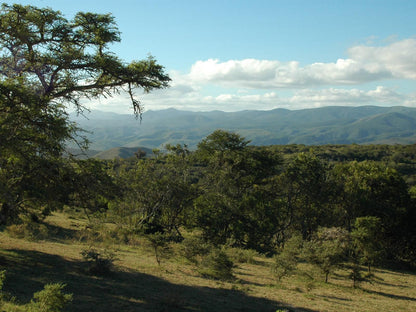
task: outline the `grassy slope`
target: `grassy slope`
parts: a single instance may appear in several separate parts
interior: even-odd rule
[[[21,302],[29,301],[33,293],[41,289],[45,283],[62,282],[67,284],[66,291],[74,294],[73,303],[68,307],[68,311],[274,311],[280,307],[289,307],[294,311],[416,311],[416,275],[384,270],[375,270],[376,278],[370,283],[362,283],[360,289],[353,289],[350,282],[344,277],[349,273],[341,270],[331,277],[329,284],[321,283],[320,279],[310,280],[304,275],[288,278],[279,283],[272,277],[269,265],[272,260],[258,256],[256,264],[239,264],[235,270],[236,281],[230,282],[221,282],[203,278],[198,274],[195,266],[188,264],[176,257],[164,260],[159,268],[151,251],[142,244],[134,247],[122,245],[106,246],[117,251],[116,271],[108,277],[96,277],[86,274],[80,251],[88,247],[88,245],[70,237],[75,237],[79,229],[83,227],[82,221],[71,219],[61,214],[56,214],[47,220],[60,238],[35,242],[13,238],[4,233],[0,233],[0,267],[7,269],[6,291],[12,293]]]

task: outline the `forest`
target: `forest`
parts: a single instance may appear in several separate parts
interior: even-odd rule
[[[394,303],[398,309],[414,304],[415,299],[404,284],[411,283],[416,263],[416,158],[416,145],[285,145],[255,146],[238,133],[218,129],[207,136],[192,150],[185,145],[171,143],[149,156],[140,148],[131,159],[100,160],[92,158],[81,160],[67,151],[68,142],[72,142],[86,152],[88,144],[78,126],[68,118],[67,107],[71,105],[82,115],[85,110],[82,99],[94,99],[124,92],[129,97],[136,117],[142,118],[142,107],[134,92],[139,88],[147,92],[169,86],[170,78],[153,57],[127,64],[108,50],[109,45],[121,39],[112,14],[79,13],[70,21],[58,11],[27,6],[2,4],[0,15],[0,304],[3,311],[90,311],[94,309],[105,311],[253,311],[259,308],[265,311],[332,311],[335,305],[328,299],[341,301],[350,300],[354,306],[375,298],[384,306]],[[331,289],[330,284],[342,295],[326,292]]]
[[[306,146],[302,145],[280,146],[250,146],[247,140],[235,133],[217,130],[200,142],[196,151],[189,151],[185,145],[167,145],[165,152],[154,150],[154,155],[148,159],[140,149],[132,159],[107,161],[85,160],[90,166],[94,165],[93,177],[84,176],[84,196],[76,197],[79,209],[83,208],[87,215],[98,215],[114,223],[125,235],[136,234],[144,235],[159,233],[169,240],[180,241],[184,239],[182,231],[198,233],[203,241],[213,244],[256,250],[267,255],[276,254],[277,250],[283,250],[290,239],[298,236],[305,242],[315,241],[327,231],[336,231],[338,243],[344,245],[343,238],[351,241],[355,249],[349,254],[370,266],[374,263],[415,266],[415,226],[415,163],[416,147],[412,145],[368,146],[350,145]],[[93,181],[99,185],[100,189],[87,190]]]

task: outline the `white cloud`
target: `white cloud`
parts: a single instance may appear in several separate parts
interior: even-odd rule
[[[402,79],[416,79],[416,39],[408,39],[396,42],[384,47],[355,46],[349,49],[349,54],[351,58],[359,62],[369,71],[376,72],[380,72],[384,71],[389,73],[392,77]]]
[[[388,88],[379,85],[375,90],[365,91],[357,89],[334,89],[334,88],[319,90],[308,89],[297,91],[289,100],[292,105],[298,107],[317,107],[333,105],[351,106],[366,105],[386,105],[393,106],[402,103],[405,97]]]
[[[147,111],[172,107],[179,109],[208,111],[213,110],[233,111],[247,109],[269,109],[280,107],[295,109],[333,105],[344,105],[348,106],[369,105],[392,106],[397,105],[416,106],[416,95],[402,94],[398,91],[382,85],[386,79],[416,80],[416,39],[407,39],[384,46],[355,46],[348,50],[348,58],[326,63],[313,63],[302,67],[298,61],[284,62],[273,60],[260,60],[252,59],[221,61],[217,59],[211,59],[198,61],[192,65],[188,73],[171,72],[172,83],[169,89],[155,90],[148,94],[137,93]],[[114,107],[123,107],[123,112],[127,112],[130,106],[128,98],[116,97],[95,102],[92,108],[115,111]],[[375,82],[380,84],[371,90],[361,85]],[[400,86],[400,81],[396,84]]]
[[[267,110],[279,107],[294,109],[327,106],[351,106],[368,105],[391,106],[397,105],[416,106],[416,96],[409,96],[400,94],[393,90],[383,86],[379,86],[371,90],[366,91],[355,88],[351,89],[334,88],[322,89],[318,90],[314,89],[302,89],[291,92],[284,96],[280,96],[275,92],[270,92],[254,94],[250,94],[238,92],[234,93],[222,93],[217,95],[203,96],[197,92],[188,94],[179,98],[175,96],[175,92],[166,92],[157,96],[144,95],[143,100],[147,109],[163,109],[171,107],[175,107],[179,109],[207,111],[214,110],[233,111],[251,109]]]
[[[344,59],[339,59],[335,62],[325,63],[315,63],[302,67],[296,61],[288,62],[280,62],[276,60],[258,60],[254,59],[232,60],[221,62],[217,59],[210,59],[193,64],[187,78],[191,82],[201,84],[208,83],[230,87],[261,89],[280,88],[291,88],[310,87],[328,85],[351,85],[393,78],[406,79],[416,79],[416,39],[407,39],[382,47],[360,46],[353,47],[348,50],[350,58]]]

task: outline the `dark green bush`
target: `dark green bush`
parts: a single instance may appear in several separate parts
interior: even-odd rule
[[[217,249],[213,249],[210,253],[203,258],[200,264],[200,268],[199,272],[205,277],[221,280],[230,280],[233,278],[233,274],[232,270],[234,265],[227,255],[223,250]]]
[[[45,285],[43,290],[35,293],[32,300],[28,306],[27,311],[32,312],[60,312],[68,303],[72,301],[72,294],[64,294],[62,291],[66,284],[56,283],[54,284],[49,284]]]
[[[233,262],[238,263],[244,263],[255,264],[256,262],[254,258],[254,257],[258,256],[258,252],[254,250],[250,249],[234,248],[227,248],[226,252],[229,257]]]
[[[28,221],[19,224],[15,224],[9,225],[6,229],[7,233],[12,237],[17,238],[23,238],[34,241],[39,240],[47,239],[49,236],[49,232],[47,227],[45,224],[39,223],[32,221]]]
[[[199,262],[200,258],[208,254],[212,248],[212,246],[204,241],[202,238],[196,237],[188,237],[190,238],[186,238],[181,242],[179,250],[180,255],[182,256],[189,261],[195,264]]]
[[[106,250],[100,252],[93,248],[88,249],[84,250],[80,253],[87,262],[88,266],[88,273],[95,275],[106,275],[110,273],[113,267],[113,263],[115,259],[115,255],[113,252]]]

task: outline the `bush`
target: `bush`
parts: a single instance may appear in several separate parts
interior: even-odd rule
[[[7,271],[4,270],[0,271],[0,305],[1,303],[4,299],[3,287],[5,282],[6,276],[6,272]]]
[[[295,258],[290,256],[288,253],[284,252],[280,253],[281,254],[276,255],[274,259],[274,263],[272,267],[272,271],[279,281],[284,277],[292,275],[296,270],[297,266],[297,262]]]
[[[181,256],[182,256],[189,261],[197,265],[200,259],[199,258],[204,256],[208,254],[212,248],[212,246],[208,243],[207,243],[202,239],[198,237],[189,237],[191,238],[186,238],[181,242],[179,252]]]
[[[254,258],[254,257],[258,256],[258,252],[254,250],[250,249],[232,248],[228,248],[227,250],[227,254],[233,262],[238,263],[244,263],[255,264],[256,262]]]
[[[15,224],[9,225],[6,229],[7,233],[12,237],[17,238],[24,238],[30,240],[39,240],[48,239],[49,233],[47,226],[41,223],[30,221],[28,221],[20,224]]]
[[[274,263],[272,267],[272,271],[278,279],[280,281],[283,277],[292,275],[296,272],[297,266],[302,248],[303,242],[302,237],[298,235],[295,235],[289,239],[286,243],[284,247],[279,254],[274,257]]]
[[[156,260],[159,266],[160,266],[162,257],[167,257],[171,254],[171,250],[169,244],[171,238],[167,235],[163,233],[158,232],[151,234],[147,234],[146,237],[148,240],[154,252]]]
[[[103,222],[97,219],[90,219],[87,225],[83,229],[78,232],[78,238],[80,241],[95,242],[101,242],[105,241],[108,235],[107,230]]]
[[[88,264],[88,273],[96,275],[106,275],[110,273],[113,267],[113,263],[115,260],[115,254],[107,250],[100,252],[93,248],[91,248],[82,251],[81,254]]]
[[[204,257],[201,262],[201,267],[199,271],[204,277],[207,277],[220,280],[231,280],[233,277],[232,270],[234,265],[232,261],[228,258],[227,254],[223,251],[218,249],[213,249],[209,254]]]
[[[6,278],[6,272],[7,271],[4,270],[0,271],[0,293],[2,292],[4,283]]]
[[[54,284],[49,284],[45,285],[43,290],[35,293],[32,300],[28,306],[27,311],[32,312],[57,312],[62,311],[66,304],[72,301],[72,294],[64,294],[62,291],[66,284],[56,283]]]
[[[320,228],[311,241],[304,244],[303,255],[306,261],[318,267],[325,276],[325,281],[327,284],[329,274],[342,263],[348,250],[348,245],[349,235],[347,231],[341,228],[334,227],[332,228]]]

